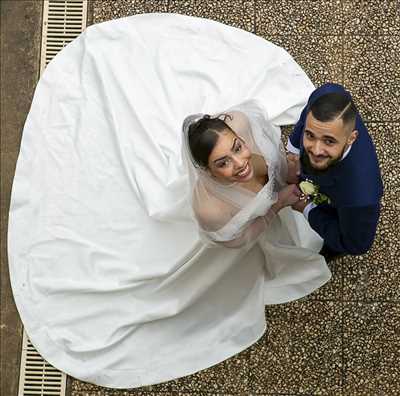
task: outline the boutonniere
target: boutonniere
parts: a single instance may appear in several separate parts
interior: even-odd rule
[[[306,197],[310,198],[310,201],[317,205],[325,203],[331,204],[331,201],[328,196],[319,192],[319,186],[315,184],[310,180],[307,179],[307,180],[300,182],[299,187],[302,192]]]

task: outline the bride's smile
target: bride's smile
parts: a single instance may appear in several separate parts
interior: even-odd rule
[[[252,171],[252,167],[250,163],[251,162],[247,162],[244,168],[242,169],[238,172],[236,174],[237,177],[242,180],[248,177]]]

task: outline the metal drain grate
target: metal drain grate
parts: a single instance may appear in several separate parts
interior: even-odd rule
[[[43,359],[30,342],[25,331],[24,330],[21,361],[20,378],[20,383],[18,396],[58,396],[65,395],[66,387],[66,375],[53,367]]]
[[[48,63],[56,56],[59,51],[74,39],[86,28],[87,20],[87,0],[43,0],[43,18],[42,33],[40,74],[42,74]],[[26,332],[24,330],[21,359],[19,389],[18,396],[64,396],[66,391],[66,374],[61,372],[46,362],[36,350],[29,340]]]
[[[43,7],[43,22],[42,33],[41,62],[40,73],[42,73],[47,65],[61,49],[69,43],[81,33],[86,28],[87,18],[87,0],[44,0]]]

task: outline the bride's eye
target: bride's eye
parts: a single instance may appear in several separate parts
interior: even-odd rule
[[[235,148],[234,150],[235,152],[236,153],[240,152],[242,148],[242,145],[239,143],[238,143]]]
[[[224,161],[220,161],[217,163],[217,167],[219,168],[223,168],[227,166],[229,161],[227,160],[222,160]]]

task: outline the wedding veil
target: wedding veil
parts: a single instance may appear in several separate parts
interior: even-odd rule
[[[280,128],[269,122],[266,111],[258,101],[252,99],[213,116],[223,118],[226,123],[243,140],[252,153],[260,155],[264,158],[268,168],[268,181],[257,194],[242,187],[240,183],[228,184],[223,184],[210,175],[208,171],[197,164],[192,155],[189,145],[189,127],[205,115],[197,114],[188,116],[183,122],[183,135],[182,154],[188,169],[190,194],[189,194],[193,217],[198,225],[202,239],[210,243],[217,243],[231,241],[243,237],[246,230],[257,218],[262,218],[264,223],[268,223],[274,215],[270,207],[277,201],[277,193],[285,184],[287,171],[286,164],[286,159],[281,141]],[[244,243],[250,241],[246,239]]]

